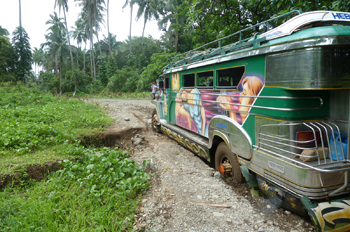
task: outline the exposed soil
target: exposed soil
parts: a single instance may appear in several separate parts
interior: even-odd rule
[[[309,219],[302,218],[283,209],[278,209],[267,200],[262,197],[252,198],[248,188],[246,184],[238,184],[233,180],[214,177],[215,170],[198,157],[163,134],[156,133],[150,126],[151,117],[154,107],[149,100],[122,100],[98,99],[89,102],[100,105],[109,111],[109,115],[116,120],[101,136],[104,140],[103,144],[129,150],[133,159],[140,165],[144,159],[150,159],[146,169],[152,176],[152,183],[144,197],[135,218],[134,231],[141,231],[313,231],[314,229]]]
[[[0,176],[0,189],[1,189],[10,184],[17,185],[19,184],[21,180],[30,179],[34,179],[37,181],[41,181],[44,177],[46,175],[50,172],[54,172],[64,167],[57,161],[54,162],[50,162],[46,164],[39,165],[35,165],[27,167],[26,170],[20,171],[16,171],[14,174],[10,175],[6,175]]]

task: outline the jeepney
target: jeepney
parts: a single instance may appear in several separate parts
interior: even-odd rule
[[[154,130],[166,134],[207,161],[214,163],[216,169],[223,175],[230,175],[238,182],[246,181],[252,190],[257,189],[277,205],[303,216],[309,215],[319,231],[350,231],[349,139],[350,129],[349,123],[350,85],[350,13],[326,11],[317,11],[304,13],[295,10],[285,15],[266,21],[212,42],[219,47],[198,51],[207,45],[177,56],[163,69],[163,73],[159,81],[164,94],[153,102],[156,107],[152,117]],[[263,33],[256,33],[245,39],[241,36],[254,28],[265,29]],[[237,42],[222,46],[222,42],[234,36],[240,37]],[[287,16],[294,16],[278,26],[273,24],[273,20],[279,20]]]

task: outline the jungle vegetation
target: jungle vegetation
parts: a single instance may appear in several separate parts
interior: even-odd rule
[[[308,1],[266,0],[252,0],[248,1],[228,0],[125,0],[124,8],[130,8],[130,19],[143,20],[145,28],[150,20],[157,20],[159,29],[164,32],[160,40],[144,36],[138,37],[131,34],[132,25],[130,20],[130,34],[128,39],[124,41],[118,41],[118,35],[110,34],[101,36],[100,29],[107,26],[108,32],[110,23],[108,16],[114,10],[109,8],[109,0],[74,0],[81,9],[78,19],[73,27],[67,28],[68,0],[55,0],[55,5],[56,12],[50,15],[46,22],[47,28],[45,39],[39,48],[31,48],[29,41],[29,36],[21,25],[21,17],[18,29],[13,32],[10,41],[10,34],[6,28],[0,27],[0,82],[19,81],[26,83],[33,82],[43,90],[48,92],[61,94],[66,93],[82,93],[95,94],[103,92],[140,92],[149,90],[149,83],[157,78],[163,68],[174,55],[196,48],[216,39],[222,38],[239,30],[293,10],[307,11],[318,10],[333,10],[346,12],[350,10],[350,2],[342,0],[327,1],[312,0]],[[228,45],[238,38],[222,41]],[[138,11],[133,13],[133,6],[138,6]]]

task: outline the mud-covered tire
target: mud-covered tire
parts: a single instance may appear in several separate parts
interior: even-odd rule
[[[161,133],[161,127],[160,125],[156,125],[159,123],[157,119],[157,113],[156,109],[155,109],[152,114],[152,127],[154,130],[155,131],[158,133]]]
[[[230,149],[228,147],[225,142],[221,142],[218,146],[216,150],[215,157],[215,169],[220,172],[220,165],[225,162],[229,161],[231,165],[232,169],[232,175],[231,177],[235,179],[238,183],[243,183],[244,181],[243,175],[242,175],[239,163],[236,155],[232,153]]]

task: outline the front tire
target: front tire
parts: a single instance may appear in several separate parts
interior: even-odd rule
[[[215,157],[215,169],[220,172],[222,176],[229,176],[233,178],[239,183],[243,183],[244,181],[243,175],[242,175],[239,163],[236,155],[232,153],[230,149],[228,147],[225,142],[221,142],[218,146],[216,150]]]
[[[159,124],[157,113],[156,109],[155,109],[152,114],[152,127],[157,133],[161,133],[161,126]]]

